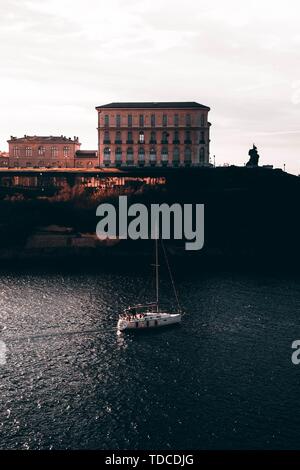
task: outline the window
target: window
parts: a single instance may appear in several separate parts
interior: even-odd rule
[[[116,127],[120,127],[121,125],[121,115],[117,114],[116,117]]]
[[[188,147],[186,147],[184,152],[185,160],[186,163],[191,163],[191,149]]]
[[[179,116],[180,115],[176,114],[174,116],[174,126],[176,126],[176,128],[179,124]]]
[[[201,131],[200,136],[200,143],[203,144],[205,143],[205,140],[204,133],[205,132]]]
[[[116,149],[115,157],[116,163],[120,163],[122,160],[122,149],[119,147],[117,148]]]
[[[103,143],[105,144],[109,144],[110,142],[109,131],[104,131],[104,138]]]
[[[201,126],[203,127],[205,124],[205,118],[203,113],[201,116]]]
[[[166,165],[168,162],[168,149],[167,147],[163,147],[162,150],[161,158],[162,164]]]
[[[202,148],[204,147],[200,148],[199,155],[199,160],[200,164],[204,164],[205,160],[204,162],[204,148]]]
[[[131,144],[133,143],[133,139],[132,132],[130,131],[128,132],[127,143]]]
[[[186,114],[186,126],[191,126],[191,115],[190,114]]]
[[[69,155],[70,148],[68,146],[64,146],[63,151],[63,153],[64,157],[68,157]]]
[[[156,123],[155,114],[151,114],[151,127],[155,127]]]
[[[139,143],[142,144],[143,144],[145,140],[144,133],[145,132],[141,131],[139,133]]]
[[[19,148],[18,147],[14,147],[13,150],[13,155],[14,157],[18,157],[19,155]]]
[[[168,142],[168,138],[169,134],[165,131],[163,131],[162,136],[162,142],[163,144],[167,144]]]
[[[145,161],[145,151],[143,147],[141,147],[140,149],[139,147],[138,156],[138,160],[140,165],[143,165]]]
[[[163,126],[167,126],[168,122],[167,119],[167,115],[165,114],[163,114]]]
[[[58,148],[56,147],[51,147],[51,157],[57,157],[58,155]]]
[[[156,133],[155,131],[151,131],[150,140],[150,144],[156,144]]]
[[[156,152],[155,148],[151,148],[150,151],[150,164],[155,164],[156,160]]]
[[[127,149],[127,163],[128,163],[132,164],[133,162],[133,150],[131,147]]]
[[[109,115],[105,115],[104,118],[104,126],[107,127],[109,126]]]
[[[121,137],[121,133],[122,132],[118,131],[116,133],[115,143],[117,144],[121,144],[122,142]]]
[[[105,147],[104,150],[104,161],[105,165],[106,163],[110,163],[110,159],[111,149],[109,147]]]
[[[25,149],[25,153],[26,157],[32,156],[32,148],[30,147],[26,147]]]
[[[180,131],[176,130],[174,132],[174,137],[173,142],[174,144],[178,144],[180,143],[179,138],[179,132]]]
[[[185,144],[191,144],[191,132],[187,130],[186,132],[185,130]]]
[[[40,156],[44,156],[45,154],[45,147],[39,147],[38,150],[38,155]]]
[[[139,115],[139,125],[140,127],[144,127],[144,115]]]
[[[175,163],[179,163],[180,157],[180,152],[178,147],[175,147],[173,153],[173,159],[174,163],[177,162]]]
[[[128,127],[132,127],[132,115],[128,115]]]

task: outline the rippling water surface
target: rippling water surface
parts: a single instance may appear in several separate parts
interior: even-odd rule
[[[136,449],[300,448],[299,432],[300,416],[300,368],[291,363],[291,341],[300,338],[300,280],[295,278],[235,274],[191,275],[181,279],[180,286],[181,297],[187,311],[182,326],[138,335],[117,336],[115,328],[118,311],[135,301],[152,300],[152,292],[143,275],[102,273],[81,274],[34,273],[0,274],[0,308],[1,338],[7,345],[7,364],[0,367],[0,448],[5,449],[61,449],[65,448]],[[171,290],[164,280],[161,290],[166,301]]]

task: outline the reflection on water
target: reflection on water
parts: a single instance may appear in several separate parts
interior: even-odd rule
[[[7,364],[1,366],[0,447],[28,449],[58,448],[145,449],[282,448],[299,448],[298,423],[300,416],[298,401],[300,369],[291,363],[291,342],[300,338],[299,316],[300,284],[298,279],[267,278],[225,274],[183,278],[180,283],[181,298],[188,312],[181,327],[133,335],[117,335],[115,327],[118,313],[129,304],[151,300],[150,289],[143,276],[104,273],[94,274],[10,274],[0,274],[0,339],[6,343]],[[162,295],[168,300],[168,285],[163,282]]]

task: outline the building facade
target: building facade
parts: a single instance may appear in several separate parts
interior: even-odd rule
[[[9,157],[8,152],[4,152],[0,151],[0,166],[1,168],[5,168],[8,167],[9,161]]]
[[[24,137],[20,138],[11,136],[10,140],[8,140],[9,148],[9,167],[18,168],[30,167],[41,168],[51,168],[55,167],[60,168],[71,168],[75,167],[75,158],[76,152],[80,150],[81,144],[78,137],[70,138],[63,136],[30,136],[24,135]]]
[[[75,154],[74,166],[77,168],[93,168],[98,166],[98,156],[97,151],[91,150],[77,150]]]
[[[209,165],[209,135],[210,125],[208,118],[209,107],[194,102],[112,103],[96,107],[98,114],[98,155],[100,167],[141,166],[167,166],[172,167]]]

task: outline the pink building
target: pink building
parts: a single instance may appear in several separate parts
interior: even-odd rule
[[[30,136],[24,135],[24,137],[19,138],[11,136],[10,140],[8,140],[9,148],[9,166],[18,168],[31,167],[52,167],[71,168],[75,166],[74,160],[76,152],[80,150],[81,144],[78,137],[70,138],[63,136]]]
[[[172,167],[209,165],[209,135],[210,125],[208,118],[209,107],[195,102],[133,102],[129,103],[112,103],[96,107],[98,114],[98,155],[100,167],[129,166],[167,166]]]

